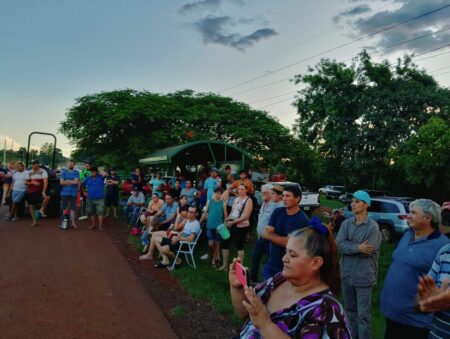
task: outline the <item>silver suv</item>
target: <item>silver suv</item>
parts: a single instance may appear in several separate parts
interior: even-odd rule
[[[383,241],[391,242],[394,241],[396,235],[402,235],[410,228],[407,222],[409,213],[409,203],[415,199],[407,197],[392,197],[384,196],[382,197],[373,197],[371,200],[371,205],[368,210],[368,215],[378,223],[382,235]],[[347,211],[345,211],[345,218],[350,217],[354,215],[349,204]]]

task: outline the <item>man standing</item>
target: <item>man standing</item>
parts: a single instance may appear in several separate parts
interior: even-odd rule
[[[0,207],[1,205],[3,200],[3,196],[4,188],[3,190],[4,179],[7,175],[8,171],[2,167],[2,164],[0,160]]]
[[[3,218],[3,220],[17,221],[17,211],[19,206],[23,201],[25,197],[27,189],[26,182],[28,178],[28,172],[25,168],[23,162],[20,161],[16,163],[16,167],[14,172],[12,172],[11,183],[9,189],[7,194],[6,192],[6,198],[11,197],[11,201],[12,207],[10,211],[10,215]]]
[[[87,199],[86,195],[88,191],[88,187],[86,185],[83,191],[79,186],[81,198],[80,196],[81,206],[81,212],[80,210],[81,215],[78,220],[84,220],[88,218],[86,214]],[[92,163],[89,159],[84,162],[85,168],[81,170],[80,177],[80,183],[83,183],[87,178],[87,177],[91,175],[91,171]]]
[[[119,187],[120,177],[118,176],[115,168],[111,168],[109,175],[107,175],[105,179],[106,191],[105,201],[106,209],[106,216],[109,216],[110,208],[112,205],[114,218],[118,218],[117,211],[119,200]]]
[[[308,219],[304,212],[298,207],[301,200],[301,191],[299,187],[294,185],[289,185],[284,187],[283,196],[284,207],[281,207],[274,210],[271,216],[268,224],[264,229],[262,237],[270,242],[269,245],[269,256],[262,273],[264,280],[266,280],[284,269],[282,259],[285,254],[285,249],[288,239],[288,235],[295,230],[308,226]]]
[[[76,199],[78,192],[78,188],[80,181],[80,175],[78,171],[74,169],[75,163],[74,159],[70,159],[68,163],[68,167],[62,172],[60,177],[61,193],[61,210],[63,211],[68,208],[70,209],[71,226],[76,230],[77,226],[75,220]]]
[[[255,283],[258,282],[259,268],[261,259],[264,255],[268,256],[269,244],[267,240],[263,238],[264,229],[269,223],[270,217],[276,206],[275,202],[271,201],[272,196],[270,191],[273,189],[273,185],[269,184],[266,184],[261,187],[262,203],[259,211],[257,227],[257,233],[258,237],[254,245],[252,253],[252,263],[250,276],[250,280]]]
[[[336,238],[339,251],[342,255],[341,262],[341,282],[345,309],[349,319],[352,334],[352,338],[365,339],[372,337],[371,316],[371,305],[372,291],[377,280],[379,251],[382,240],[378,225],[375,221],[368,217],[367,210],[371,203],[371,199],[368,193],[359,189],[353,195],[351,206],[353,212],[355,216],[347,219],[341,224],[341,228]]]
[[[93,229],[97,228],[95,215],[98,217],[98,227],[101,232],[103,229],[103,219],[105,210],[104,205],[104,179],[103,174],[100,174],[97,167],[93,166],[91,168],[91,175],[86,178],[82,183],[82,187],[84,195],[87,196],[86,209],[87,215],[91,220],[91,225],[88,229]],[[86,187],[88,187],[88,191],[86,193]]]
[[[137,227],[137,221],[138,215],[140,208],[144,206],[145,200],[145,196],[140,190],[140,186],[134,186],[131,194],[124,209],[124,212],[126,223],[131,225],[133,227]]]
[[[209,201],[212,199],[214,192],[214,190],[217,186],[218,180],[218,170],[215,168],[211,168],[210,171],[210,177],[209,177],[205,180],[204,187],[207,191],[207,201]]]
[[[429,199],[419,199],[412,202],[409,207],[410,211],[408,221],[410,228],[403,236],[392,255],[392,261],[387,273],[380,299],[381,312],[386,316],[386,327],[385,338],[412,338],[417,339],[428,338],[429,330],[432,325],[432,314],[420,313],[415,307],[416,292],[420,277],[428,273],[439,250],[448,243],[449,239],[440,233],[439,230],[441,207]]]
[[[48,175],[46,171],[40,167],[40,164],[38,160],[32,160],[32,169],[28,173],[28,177],[26,181],[26,185],[28,186],[27,201],[29,208],[30,213],[32,220],[31,226],[37,226],[37,218],[35,214],[35,208],[41,204],[42,200],[46,198],[46,192],[48,185]]]

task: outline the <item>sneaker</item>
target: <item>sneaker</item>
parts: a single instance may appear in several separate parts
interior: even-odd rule
[[[89,218],[86,216],[81,216],[77,219],[80,220],[85,220]]]
[[[12,217],[10,221],[14,222],[20,220],[16,217],[13,217],[13,219]]]
[[[199,258],[202,260],[206,260],[209,259],[209,254],[207,253],[203,255]]]

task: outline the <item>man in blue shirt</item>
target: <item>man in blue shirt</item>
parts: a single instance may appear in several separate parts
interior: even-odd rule
[[[427,199],[414,200],[410,205],[410,212],[408,222],[411,229],[404,234],[392,256],[392,261],[385,279],[380,301],[381,311],[386,317],[386,329],[385,338],[412,338],[419,339],[428,337],[432,322],[432,314],[422,313],[415,308],[416,293],[420,277],[428,273],[439,250],[450,240],[439,232],[440,208],[435,202]]]
[[[104,203],[104,176],[107,174],[103,172],[99,173],[98,167],[94,166],[91,169],[91,176],[88,176],[82,183],[82,189],[86,197],[87,195],[87,202],[86,209],[88,217],[90,217],[92,225],[88,228],[93,229],[97,227],[96,222],[96,214],[98,218],[98,227],[101,232],[103,229],[103,218],[105,210]],[[86,187],[90,187],[87,193],[86,191]]]
[[[72,227],[76,229],[77,227],[75,220],[76,199],[78,192],[78,185],[80,181],[80,174],[75,168],[74,170],[75,162],[73,159],[70,159],[68,163],[67,169],[63,170],[60,177],[61,193],[61,209],[62,211],[69,207],[70,213],[71,223]]]
[[[144,206],[145,200],[145,196],[141,191],[139,185],[132,188],[132,192],[127,202],[127,204],[124,208],[125,221],[133,227],[137,227],[138,215],[140,208]]]
[[[308,219],[304,212],[300,210],[299,205],[301,198],[301,192],[298,186],[290,185],[283,188],[283,197],[284,207],[276,208],[273,212],[270,218],[269,223],[264,229],[262,237],[270,242],[269,247],[269,256],[262,273],[264,280],[266,280],[284,269],[282,259],[285,253],[285,249],[288,239],[288,235],[295,230],[308,226]]]

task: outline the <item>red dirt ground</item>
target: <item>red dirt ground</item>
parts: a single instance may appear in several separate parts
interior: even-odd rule
[[[168,321],[164,316],[159,306],[147,292],[141,281],[129,264],[108,232],[91,231],[87,229],[87,222],[80,223],[80,230],[63,231],[57,228],[55,219],[41,220],[39,227],[31,227],[29,218],[16,222],[0,221],[0,337],[7,338],[177,338]]]

